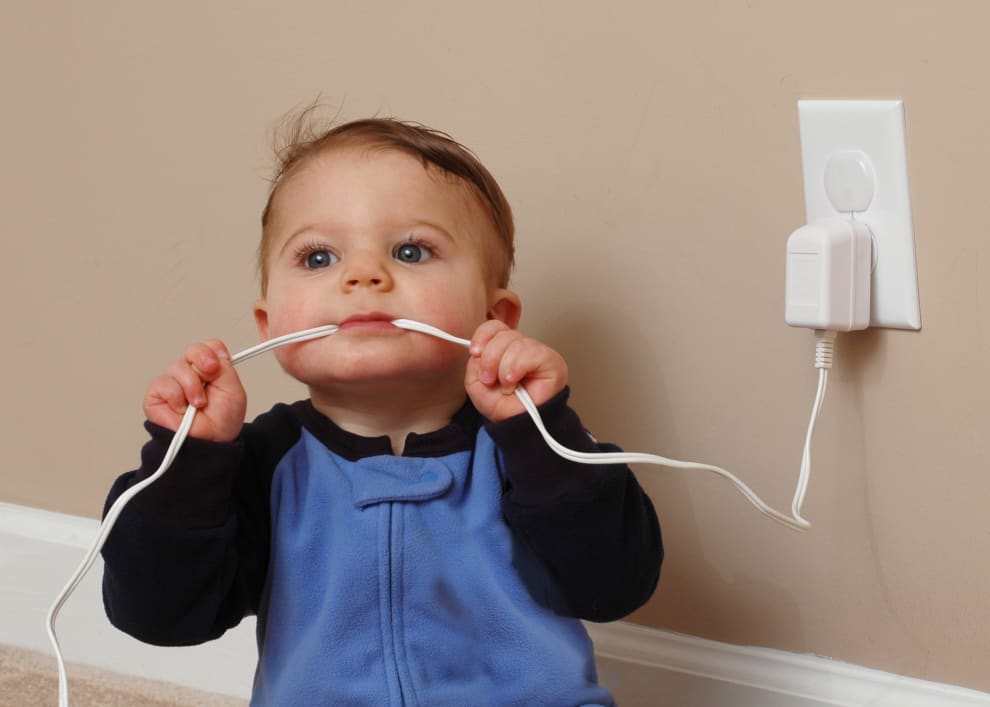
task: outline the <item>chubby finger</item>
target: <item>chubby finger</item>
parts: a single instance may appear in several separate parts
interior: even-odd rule
[[[146,416],[153,421],[161,423],[169,415],[159,419],[158,413],[163,413],[162,408],[166,409],[175,416],[182,416],[189,404],[184,391],[179,383],[173,376],[163,375],[152,380],[146,392],[143,405]]]
[[[222,341],[214,339],[204,343],[212,350],[217,360],[217,369],[209,375],[204,377],[214,389],[222,391],[228,395],[244,397],[243,385],[237,372],[228,349]]]
[[[179,360],[169,364],[165,371],[165,376],[172,378],[180,388],[186,401],[196,407],[201,407],[206,404],[205,381],[191,363],[186,360]]]
[[[211,339],[204,342],[203,343],[212,350],[222,365],[222,363],[231,359],[231,355],[227,346],[221,339]]]
[[[478,327],[472,337],[471,344],[469,350],[472,355],[477,356],[481,354],[492,338],[504,331],[511,331],[510,327],[499,320],[493,319],[485,322]]]
[[[229,355],[226,351],[226,347],[216,339],[206,342],[198,342],[187,346],[183,354],[183,359],[192,366],[202,380],[208,382],[215,379],[221,372],[221,358],[229,359]]]
[[[502,378],[503,368],[503,362],[510,351],[519,346],[524,338],[522,334],[514,330],[506,330],[498,332],[487,342],[478,357],[479,368],[478,366],[479,378],[483,384],[490,386],[497,385]]]
[[[532,372],[540,369],[551,350],[539,342],[528,338],[520,337],[510,342],[506,348],[498,364],[498,380],[503,384],[503,388],[512,389]]]

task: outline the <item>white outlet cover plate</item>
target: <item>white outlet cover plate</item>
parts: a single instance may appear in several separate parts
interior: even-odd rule
[[[832,205],[825,191],[825,166],[831,154],[845,150],[858,150],[867,154],[876,176],[876,187],[873,201],[865,211],[855,213],[854,219],[867,223],[874,235],[875,265],[871,286],[871,326],[920,330],[921,324],[916,259],[907,170],[903,102],[899,100],[799,100],[798,105],[807,218],[808,223],[840,215]]]

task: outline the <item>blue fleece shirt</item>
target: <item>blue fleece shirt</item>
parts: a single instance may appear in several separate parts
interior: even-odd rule
[[[611,695],[597,683],[591,643],[579,619],[615,618],[645,602],[654,589],[662,549],[653,507],[626,467],[583,467],[547,457],[519,420],[487,426],[468,404],[447,428],[428,435],[410,435],[404,457],[392,456],[387,438],[369,439],[346,433],[303,402],[275,408],[245,427],[240,441],[227,445],[192,440],[164,479],[137,497],[104,549],[107,616],[122,629],[148,642],[183,645],[213,638],[248,613],[258,613],[259,659],[251,705],[611,705]],[[586,450],[597,449],[566,404],[566,392],[542,411],[558,437]],[[118,479],[109,500],[153,470],[170,433],[150,425],[153,440],[145,447],[142,468]],[[648,570],[633,571],[601,558],[615,554]],[[634,580],[636,588],[613,586]],[[568,552],[555,549],[576,542]]]

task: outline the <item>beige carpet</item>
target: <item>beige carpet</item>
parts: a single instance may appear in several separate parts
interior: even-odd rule
[[[227,696],[198,691],[165,683],[121,675],[87,666],[67,665],[71,707],[244,707],[246,701]],[[0,707],[56,707],[58,702],[58,674],[54,658],[44,654],[0,645]]]

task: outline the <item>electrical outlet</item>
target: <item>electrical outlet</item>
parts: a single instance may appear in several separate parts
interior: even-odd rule
[[[866,224],[872,232],[874,241],[874,269],[871,284],[871,307],[870,326],[919,330],[921,326],[916,260],[907,171],[903,103],[899,100],[799,100],[798,104],[807,219],[808,223],[841,215],[830,199],[844,186],[835,182],[844,178],[847,171],[835,168],[837,155],[846,165],[855,163],[849,156],[865,157],[861,170],[854,177],[861,180],[872,171],[874,186],[872,198],[857,205],[866,207],[852,212],[852,218]],[[826,167],[831,162],[829,191],[826,190]]]

